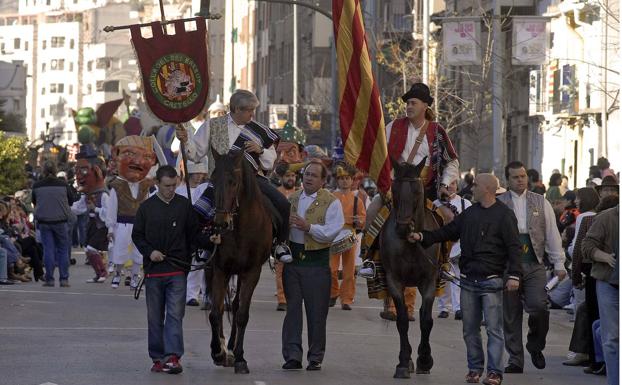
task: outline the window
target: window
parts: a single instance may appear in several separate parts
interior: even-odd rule
[[[4,53],[5,49],[5,43],[0,43],[0,53]]]
[[[72,72],[73,72],[74,64],[75,63],[71,62],[69,64],[69,71]]]
[[[49,6],[51,5],[51,0],[46,0],[46,5]]]
[[[25,41],[24,44],[24,50],[28,51],[29,47],[29,41]]]
[[[45,118],[45,109],[43,108],[41,108],[40,112],[40,116],[41,118]]]
[[[96,91],[99,92],[104,90],[104,81],[97,81],[96,84]]]
[[[46,72],[46,63],[42,63],[41,70],[42,73]]]
[[[21,42],[20,38],[15,38],[14,41],[14,49],[20,49],[21,43]]]
[[[52,59],[50,65],[51,63],[50,68],[52,70],[64,70],[64,64],[65,60],[63,59]]]
[[[110,58],[105,57],[103,58],[98,58],[96,62],[96,68],[98,69],[102,69],[111,68],[111,62]]]
[[[92,86],[93,85],[89,84],[88,83],[87,88],[86,94],[91,94],[92,92]]]
[[[43,40],[42,43],[42,49],[45,50],[47,45],[47,41],[45,40]]]
[[[59,48],[64,47],[65,41],[65,37],[60,37],[56,36],[51,38],[51,47],[54,48]]]
[[[70,39],[69,49],[70,47],[70,49],[74,49],[75,45],[75,43],[74,39]]]
[[[118,93],[119,91],[119,81],[117,80],[111,80],[113,81],[108,81],[104,83],[103,88],[104,92],[113,92]]]
[[[45,95],[46,91],[45,87],[44,86],[41,90],[41,95]]]
[[[13,107],[14,113],[19,114],[20,110],[20,100],[15,98],[13,101]]]
[[[88,71],[92,71],[93,67],[93,61],[88,61],[87,64],[87,69]]]
[[[69,85],[69,94],[72,95],[73,95],[73,85]]]
[[[63,93],[64,91],[64,84],[62,83],[51,83],[50,86],[50,93]]]

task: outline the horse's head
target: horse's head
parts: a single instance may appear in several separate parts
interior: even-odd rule
[[[215,161],[215,167],[211,179],[215,189],[214,194],[216,213],[214,220],[216,229],[222,229],[233,230],[233,219],[237,212],[239,205],[240,197],[243,187],[244,155],[241,151],[229,153],[225,155],[221,155],[212,149],[212,153]]]
[[[423,230],[424,215],[424,186],[420,175],[425,165],[426,157],[416,166],[406,163],[399,163],[391,158],[394,174],[394,179],[392,185],[393,209],[396,213],[397,231],[398,235],[402,238],[406,238],[407,234],[412,231],[419,231]]]

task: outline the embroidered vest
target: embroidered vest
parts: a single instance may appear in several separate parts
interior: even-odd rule
[[[527,191],[526,200],[526,217],[528,233],[533,249],[539,263],[543,263],[543,260],[545,252],[545,244],[546,226],[544,210],[544,197],[541,195]],[[509,191],[498,196],[498,199],[505,204],[511,209],[514,210],[514,206],[512,200],[512,196],[510,191]]]
[[[316,199],[305,212],[305,219],[308,223],[324,225],[326,220],[326,212],[331,203],[337,199],[332,193],[325,189],[321,188],[317,193]],[[328,248],[330,247],[331,243],[322,243],[315,240],[309,233],[305,233],[305,250],[318,250]],[[290,210],[291,213],[297,213],[300,196],[303,190],[299,190],[290,195],[289,200],[291,205]]]
[[[133,197],[127,181],[118,178],[110,183],[110,187],[114,189],[116,193],[118,202],[117,219],[117,223],[133,223],[137,211],[140,205],[148,196],[149,189],[152,185],[152,181],[146,179],[139,182],[139,191],[136,199]]]
[[[219,155],[224,155],[228,153],[230,149],[228,130],[228,123],[229,115],[226,115],[209,119],[210,139],[210,143],[208,143],[207,151],[208,161],[208,177],[212,177],[211,176],[215,167],[215,160],[212,153],[212,149],[216,151]]]

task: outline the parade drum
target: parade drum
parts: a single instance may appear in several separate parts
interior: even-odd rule
[[[342,253],[352,248],[356,244],[357,240],[356,234],[352,230],[346,229],[342,229],[333,242],[330,247],[330,255],[338,254]]]

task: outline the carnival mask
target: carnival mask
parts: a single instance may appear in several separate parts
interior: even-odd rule
[[[116,163],[118,167],[118,171],[119,175],[128,181],[133,183],[138,182],[144,179],[156,161],[155,153],[142,147],[132,146],[119,146],[116,159]]]
[[[87,159],[78,159],[75,168],[75,172],[77,184],[77,190],[82,193],[89,193],[103,187],[104,181],[102,170],[97,166],[93,164]]]

